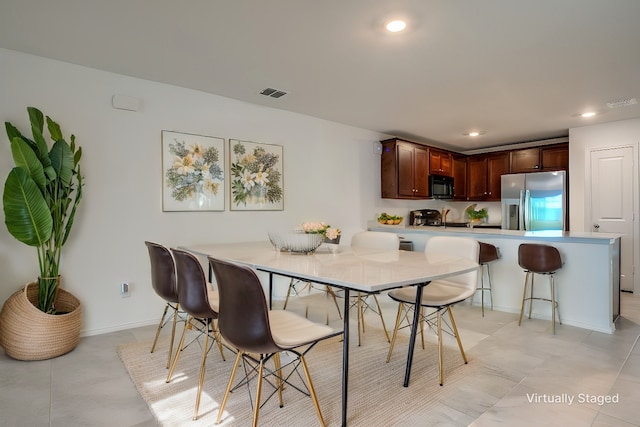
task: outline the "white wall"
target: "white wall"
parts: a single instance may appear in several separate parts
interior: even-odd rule
[[[35,106],[61,124],[65,136],[73,132],[83,149],[82,168],[86,186],[72,234],[64,249],[62,269],[63,285],[80,299],[84,307],[83,334],[93,334],[157,322],[163,303],[151,289],[149,262],[144,240],[156,241],[170,246],[208,242],[266,240],[269,228],[291,227],[304,221],[322,220],[342,229],[347,245],[353,232],[363,229],[376,213],[394,206],[380,199],[380,156],[373,153],[372,143],[388,136],[306,116],[245,103],[205,93],[104,72],[7,50],[0,49],[0,119],[11,122],[30,136],[26,106]],[[228,199],[225,212],[162,212],[161,129],[282,145],[284,149],[284,210],[272,212],[230,212]],[[3,225],[0,229],[0,303],[25,283],[38,277],[36,250],[15,241]],[[114,94],[124,94],[141,99],[144,105],[138,113],[111,108],[111,99]],[[2,131],[0,138],[0,176],[3,183],[13,164],[7,135]],[[119,282],[131,282],[131,297],[123,299],[119,297]]]
[[[572,231],[591,231],[591,224],[585,224],[585,213],[588,199],[585,194],[587,182],[585,175],[587,171],[585,167],[590,151],[595,148],[609,148],[636,145],[640,142],[640,118],[602,124],[569,129],[570,151],[569,165],[570,205],[570,226]]]
[[[570,227],[572,231],[591,231],[591,225],[588,221],[590,217],[591,211],[589,194],[590,152],[595,149],[614,148],[628,146],[634,147],[634,153],[637,153],[640,142],[640,118],[570,129],[569,135],[570,145],[569,183],[570,187]],[[640,274],[634,273],[640,270],[640,238],[638,234],[639,227],[636,219],[630,241],[628,236],[622,237],[622,247],[621,264],[622,274],[633,275],[633,287],[623,283],[622,289],[633,290],[634,294],[640,295]],[[638,198],[637,189],[640,185],[637,166],[634,166],[634,195]],[[640,217],[640,201],[637,199],[633,201],[634,218]],[[638,164],[638,154],[635,154],[634,163]]]

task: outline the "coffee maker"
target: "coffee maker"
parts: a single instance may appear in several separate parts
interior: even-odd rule
[[[413,226],[442,226],[442,217],[440,211],[433,209],[422,209],[420,210],[414,210],[410,212],[409,224]]]

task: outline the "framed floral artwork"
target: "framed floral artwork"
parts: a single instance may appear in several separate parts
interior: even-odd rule
[[[283,210],[283,150],[282,146],[229,139],[230,167],[230,202],[231,210]]]
[[[162,130],[163,193],[163,211],[225,211],[224,158],[224,139],[213,137],[174,132]]]

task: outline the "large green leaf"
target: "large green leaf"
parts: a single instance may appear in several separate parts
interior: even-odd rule
[[[56,172],[62,186],[69,190],[73,174],[74,162],[74,154],[67,143],[62,139],[55,142],[49,154],[52,166]]]
[[[31,147],[21,137],[15,137],[11,142],[11,149],[13,158],[16,166],[21,167],[27,170],[32,178],[41,190],[41,192],[45,192],[46,180],[42,165],[38,157]]]
[[[48,205],[27,170],[21,167],[15,167],[10,172],[5,183],[3,198],[3,204],[7,229],[16,239],[30,246],[41,246],[50,239],[52,232],[52,220]]]
[[[48,152],[48,146],[43,134],[44,124],[44,117],[41,111],[34,107],[29,107],[27,108],[31,124],[32,134],[37,148],[36,153],[42,164],[45,169],[50,165],[50,162]]]

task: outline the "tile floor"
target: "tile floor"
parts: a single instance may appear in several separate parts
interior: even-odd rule
[[[623,293],[621,315],[615,333],[611,335],[563,325],[558,327],[556,337],[550,334],[550,322],[542,320],[528,320],[518,327],[516,314],[486,310],[485,317],[481,317],[479,307],[463,303],[455,307],[456,318],[470,363],[482,364],[483,374],[460,385],[460,400],[441,403],[431,416],[445,426],[549,425],[566,426],[640,426],[640,297]],[[0,426],[66,426],[156,426],[154,418],[136,391],[115,351],[117,344],[153,338],[154,327],[145,327],[83,338],[73,353],[52,360],[35,362],[16,362],[0,352]],[[392,327],[396,306],[387,296],[380,297],[388,328]],[[598,404],[597,399],[615,399],[615,403]],[[367,321],[376,322],[371,316]]]

